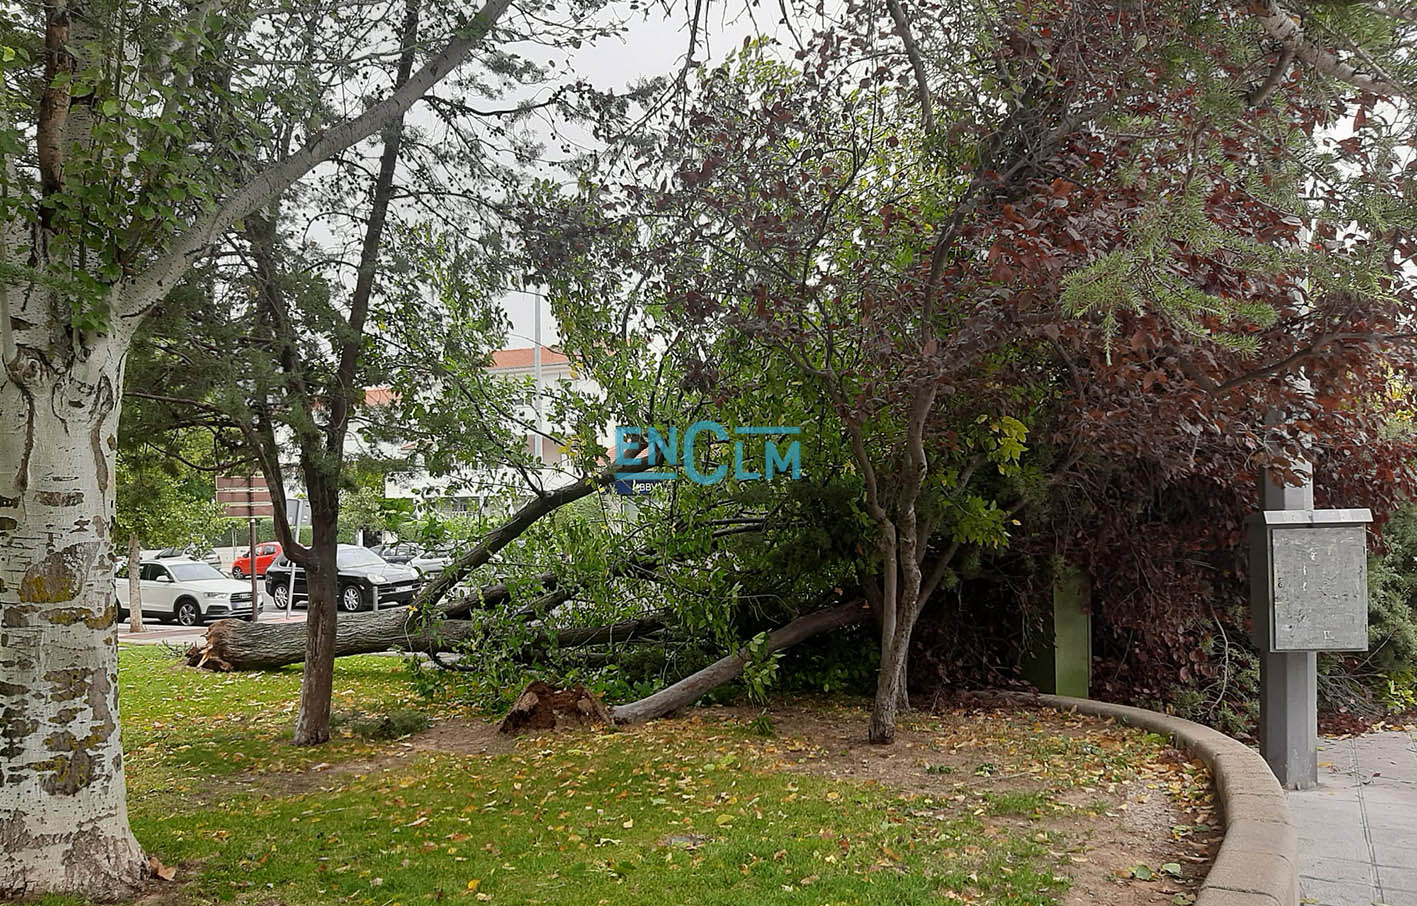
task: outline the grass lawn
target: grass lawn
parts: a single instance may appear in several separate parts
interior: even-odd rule
[[[314,750],[288,745],[299,672],[222,675],[182,668],[156,647],[124,647],[120,659],[122,713],[132,824],[145,850],[179,871],[174,883],[156,885],[162,900],[298,906],[343,902],[372,906],[450,903],[768,906],[772,904],[887,904],[969,902],[1016,906],[1065,902],[1070,868],[1087,861],[1081,821],[1116,807],[1118,784],[1141,784],[1178,803],[1204,803],[1208,781],[1192,767],[1165,762],[1161,739],[1127,729],[1038,732],[1027,713],[1015,721],[980,715],[910,717],[915,741],[868,765],[837,744],[800,736],[785,723],[772,738],[753,732],[749,713],[717,708],[635,729],[527,737],[513,744],[483,736],[506,751],[485,755],[395,741],[369,742],[344,727],[335,742]],[[394,657],[341,658],[336,668],[336,711],[388,712],[419,708],[449,726],[476,719],[416,698]],[[864,732],[864,711],[819,702],[796,706],[822,725]],[[878,770],[913,770],[913,780],[872,775]]]

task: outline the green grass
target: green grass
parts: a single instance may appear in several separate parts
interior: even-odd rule
[[[1023,792],[987,793],[986,798],[989,804],[989,813],[996,815],[1036,815],[1041,817],[1045,809],[1050,807],[1051,799],[1047,792],[1038,790]]]
[[[348,721],[329,745],[308,750],[288,744],[300,673],[221,675],[180,668],[159,649],[127,647],[119,658],[132,825],[145,850],[179,869],[180,900],[297,906],[345,902],[369,906],[482,902],[568,906],[854,904],[946,903],[952,894],[997,906],[1041,906],[1058,902],[1065,888],[1055,836],[991,822],[991,815],[1040,815],[1052,807],[1044,790],[996,793],[972,788],[989,782],[963,769],[972,789],[961,791],[943,777],[938,798],[793,770],[805,752],[801,741],[762,737],[747,720],[702,716],[622,731],[585,732],[525,738],[510,755],[482,756],[435,752],[410,755],[398,741],[380,742],[357,735]],[[448,717],[449,706],[416,698],[394,657],[362,657],[337,662],[335,709],[371,718],[414,711]],[[1011,745],[1018,763],[981,741],[971,764],[1026,771],[1076,742],[1033,743],[1023,727]],[[1152,748],[1140,741],[1119,746],[1114,758],[1135,759]],[[1076,779],[1053,777],[1053,787],[1067,787]]]
[[[219,674],[187,668],[156,646],[126,646],[120,652],[120,710],[130,790],[159,790],[170,784],[185,789],[210,778],[260,771],[280,773],[372,753],[377,748],[357,737],[351,726],[327,746],[312,749],[288,746],[302,677],[297,667],[264,673]],[[374,715],[410,709],[428,710],[409,686],[397,658],[367,656],[342,659],[336,671],[332,705],[335,711]]]

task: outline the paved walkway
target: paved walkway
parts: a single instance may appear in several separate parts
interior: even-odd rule
[[[1319,788],[1288,794],[1298,832],[1302,903],[1326,906],[1417,906],[1417,735],[1405,732],[1391,731],[1338,740],[1319,739]]]
[[[186,627],[164,624],[153,617],[147,617],[144,622],[145,630],[142,634],[127,632],[127,622],[119,625],[118,641],[125,644],[156,645],[167,643],[177,644],[192,641],[205,634],[207,626]],[[305,611],[298,609],[288,616],[284,612],[274,609],[270,604],[259,615],[259,622],[305,622]]]

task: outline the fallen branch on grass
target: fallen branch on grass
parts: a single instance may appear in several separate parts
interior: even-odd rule
[[[616,723],[637,723],[657,718],[689,705],[714,689],[737,678],[749,660],[745,651],[740,649],[676,683],[638,701],[612,707],[610,713]],[[764,654],[769,654],[792,646],[827,631],[865,622],[871,614],[862,601],[852,601],[802,616],[769,634]]]

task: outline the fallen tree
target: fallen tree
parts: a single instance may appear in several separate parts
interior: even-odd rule
[[[529,528],[536,521],[560,507],[594,493],[614,481],[618,472],[641,470],[646,466],[610,467],[567,486],[551,491],[538,491],[509,518],[487,534],[474,547],[458,557],[434,579],[421,588],[410,606],[381,613],[350,616],[337,622],[334,657],[388,650],[394,646],[419,651],[418,644],[434,645],[439,635],[472,631],[470,627],[455,626],[433,635],[419,625],[425,612],[437,618],[457,617],[475,608],[493,606],[509,597],[505,584],[492,585],[443,603],[458,584]],[[304,624],[264,624],[257,622],[218,621],[209,628],[202,642],[191,646],[186,655],[189,665],[224,670],[270,669],[304,661],[307,632]],[[543,583],[554,583],[554,576],[543,576]]]
[[[737,678],[749,661],[745,649],[740,649],[697,672],[651,695],[637,701],[613,707],[610,713],[615,723],[637,723],[658,718],[691,704],[712,690]],[[764,653],[769,654],[792,646],[827,631],[866,622],[871,612],[860,600],[841,604],[802,616],[772,632],[768,637]]]
[[[448,599],[456,584],[443,575],[424,586],[410,605],[381,612],[346,615],[337,623],[334,658],[397,649],[430,653],[456,651],[461,643],[479,640],[481,630],[475,622],[456,619],[506,603],[512,595],[505,582],[486,586]],[[211,624],[202,640],[189,648],[185,656],[190,666],[226,671],[272,669],[304,661],[306,636],[302,623],[265,623],[228,620]],[[594,491],[610,472],[602,474],[532,500],[457,561],[464,575],[487,560],[544,514]],[[523,654],[528,657],[553,647],[576,647],[628,640],[627,635],[641,636],[662,626],[659,621],[640,618],[605,626],[566,629],[536,637]],[[558,576],[550,572],[540,575],[540,583],[551,590],[514,613],[516,617],[528,621],[543,619],[576,595],[576,586],[558,587]],[[650,574],[660,561],[656,555],[640,555],[624,560],[609,570],[613,578]],[[712,534],[715,539],[759,530],[755,523],[720,529]]]
[[[306,633],[303,623],[265,623],[236,620],[220,620],[211,624],[202,640],[189,648],[185,656],[190,666],[226,671],[272,669],[303,662],[305,655]],[[398,607],[385,611],[348,615],[338,620],[336,628],[335,657],[384,651],[397,646],[413,650],[428,650],[417,645],[433,643],[433,636],[416,627],[409,607]],[[480,607],[490,607],[509,599],[510,593],[506,584],[498,583],[477,590],[436,607],[440,616],[447,618],[462,616]],[[450,636],[471,632],[472,622],[445,618],[442,624]],[[549,574],[542,579],[555,581]]]
[[[485,625],[472,620],[447,620],[430,627],[415,627],[406,609],[340,620],[336,628],[336,657],[393,650],[434,654],[462,650],[468,643],[480,641],[488,631]],[[211,625],[203,642],[190,647],[186,654],[188,665],[223,671],[273,669],[303,661],[305,643],[299,633],[288,631],[301,624],[253,624],[238,620],[220,620]],[[522,656],[528,661],[554,648],[567,648],[632,641],[663,627],[657,617],[625,621],[607,626],[584,627],[541,632],[523,649]]]

